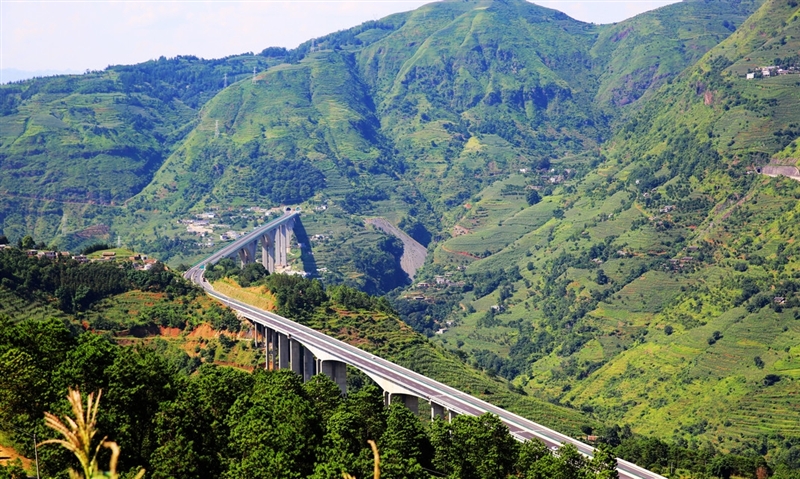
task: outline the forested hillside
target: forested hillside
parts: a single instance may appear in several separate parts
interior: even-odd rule
[[[638,78],[654,69],[653,88],[686,66],[741,23],[754,6],[746,2],[688,2],[608,27],[581,23],[552,10],[517,1],[440,2],[318,39],[290,51],[269,47],[259,54],[213,60],[179,57],[73,76],[38,79],[0,87],[3,105],[1,154],[3,175],[2,231],[13,237],[29,234],[57,240],[67,248],[116,234],[125,235],[128,244],[183,257],[199,254],[180,230],[165,224],[187,213],[209,206],[245,206],[332,200],[345,216],[375,214],[436,232],[445,226],[438,220],[495,179],[519,168],[545,167],[550,159],[591,151],[608,136],[618,109],[604,107],[613,95],[633,101],[646,89]],[[641,37],[664,38],[630,51],[626,43]],[[624,53],[630,71],[616,66]]]
[[[565,447],[554,457],[542,442],[532,441],[521,446],[495,416],[459,417],[450,424],[439,419],[427,427],[402,404],[384,405],[382,391],[371,384],[342,397],[336,383],[321,374],[304,384],[292,371],[248,373],[234,368],[203,365],[191,376],[179,371],[175,364],[149,348],[119,347],[104,337],[87,332],[77,336],[57,320],[48,322],[24,322],[14,325],[4,321],[0,340],[2,409],[0,427],[6,430],[36,431],[41,439],[55,436],[36,419],[46,411],[62,411],[66,388],[78,385],[84,390],[103,390],[97,425],[101,433],[117,440],[123,452],[118,468],[128,474],[143,467],[152,478],[247,477],[268,479],[285,477],[340,478],[345,471],[367,478],[373,467],[367,440],[376,440],[381,451],[381,476],[391,478],[427,478],[430,470],[455,477],[498,478],[514,473],[542,479],[559,473],[566,477],[604,477],[617,463],[608,451],[589,462],[572,447]],[[66,450],[46,445],[39,447],[41,475],[58,478],[74,461]],[[2,477],[20,473],[17,468],[0,466]],[[24,434],[19,434],[21,449],[32,456]]]
[[[469,477],[483,479],[510,477],[581,479],[614,477],[611,473],[617,455],[649,467],[717,474],[750,474],[767,468],[764,458],[720,454],[709,448],[695,450],[633,435],[629,427],[605,426],[581,419],[580,414],[506,390],[501,382],[474,371],[403,326],[386,301],[340,285],[326,290],[316,281],[283,275],[257,276],[251,271],[219,270],[214,278],[250,284],[232,293],[271,300],[278,312],[493,401],[562,428],[581,424],[575,436],[593,430],[603,435],[596,458],[589,461],[569,446],[554,454],[538,441],[519,444],[495,416],[458,416],[451,422],[422,420],[398,403],[386,408],[382,392],[364,375],[351,370],[346,399],[336,384],[321,374],[305,384],[291,371],[264,371],[260,348],[249,348],[251,340],[234,335],[246,327],[226,309],[197,303],[206,300],[174,273],[163,271],[131,273],[124,264],[96,263],[91,266],[68,261],[29,258],[19,250],[4,250],[0,256],[3,295],[34,298],[46,302],[53,285],[69,286],[80,268],[105,268],[107,281],[122,291],[80,311],[42,320],[7,306],[0,317],[0,443],[31,458],[30,435],[35,431],[40,441],[55,436],[42,422],[44,412],[66,412],[66,390],[103,391],[97,425],[101,434],[118,442],[123,452],[118,468],[126,474],[144,467],[149,477],[247,477],[262,478],[287,477],[339,478],[344,471],[369,477],[373,459],[366,440],[376,440],[381,456],[381,476],[398,478]],[[162,336],[131,340],[125,322],[118,322],[119,312],[131,307],[143,308],[139,316],[162,325]],[[38,450],[42,475],[56,478],[72,465],[69,454],[56,446],[42,445]],[[207,321],[218,330],[215,336],[193,343]],[[23,477],[18,465],[0,466],[0,477]],[[101,284],[82,285],[92,295],[105,292]],[[44,281],[19,284],[16,278],[41,276]],[[137,303],[129,293],[152,294]],[[178,338],[168,334],[169,328],[185,330]],[[165,290],[175,296],[160,298],[156,295]]]
[[[794,164],[800,117],[797,75],[787,75],[747,80],[744,74],[762,64],[794,65],[790,52],[797,51],[798,6],[789,1],[767,2],[731,36],[658,91],[622,125],[602,150],[607,159],[595,169],[571,180],[565,175],[558,179],[559,186],[542,185],[528,175],[501,181],[486,191],[457,225],[469,232],[446,241],[436,252],[434,275],[454,270],[450,265],[467,264],[465,279],[475,286],[470,292],[441,291],[439,300],[461,302],[466,312],[439,316],[455,324],[442,340],[471,350],[476,362],[522,384],[599,417],[635,425],[635,430],[699,446],[704,442],[742,453],[794,454],[800,412],[796,404],[800,334],[800,268],[796,244],[800,181],[760,176],[757,171],[769,161]],[[546,193],[529,207],[523,191],[526,184]]]
[[[620,426],[693,452],[719,450],[798,469],[800,366],[800,265],[797,247],[800,182],[785,176],[767,177],[761,172],[793,172],[800,164],[800,42],[800,8],[794,0],[740,1],[684,1],[611,25],[587,24],[522,0],[441,1],[307,42],[292,51],[270,47],[260,53],[211,61],[182,56],[76,76],[37,79],[0,87],[3,108],[0,127],[0,228],[13,242],[28,233],[70,250],[115,237],[131,249],[157,254],[175,267],[208,254],[229,238],[266,220],[269,209],[300,204],[303,214],[289,260],[328,283],[386,295],[407,325],[438,343],[437,356],[464,361],[511,382],[512,387],[586,417],[588,427]],[[429,248],[428,261],[412,281],[399,270],[400,244],[363,221],[374,216],[396,224]],[[402,351],[380,350],[408,358],[431,346],[419,336]],[[65,303],[83,307],[77,289]],[[315,324],[337,335],[327,318]]]

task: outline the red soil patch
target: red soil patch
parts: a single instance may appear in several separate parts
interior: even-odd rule
[[[182,330],[178,328],[174,327],[159,327],[159,334],[160,336],[169,337],[177,337],[181,334]]]
[[[18,454],[16,450],[10,447],[6,446],[0,445],[0,465],[4,466],[10,464],[18,459],[22,462],[22,467],[26,470],[31,470],[32,460],[24,457]]]
[[[216,331],[207,323],[203,323],[188,334],[188,337],[192,339],[197,339],[201,338],[206,339],[211,339],[217,337],[221,332]]]

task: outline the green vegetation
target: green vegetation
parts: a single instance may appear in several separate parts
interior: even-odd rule
[[[132,263],[92,262],[83,264],[69,258],[41,259],[35,256],[29,256],[21,250],[11,248],[0,251],[0,285],[19,296],[40,302],[57,301],[58,308],[62,311],[68,313],[88,310],[96,301],[134,289],[182,296],[194,292],[193,287],[166,271],[162,263],[147,271],[135,269]]]
[[[340,228],[351,215],[379,214],[397,221],[410,218],[419,240],[444,226],[438,220],[500,176],[521,167],[545,168],[549,160],[590,149],[610,135],[609,124],[618,110],[595,107],[594,99],[612,90],[616,96],[639,98],[641,86],[626,79],[630,71],[616,67],[624,56],[627,66],[645,74],[655,68],[651,89],[689,64],[730,33],[730,25],[739,25],[754,7],[747,2],[690,2],[609,27],[583,24],[554,11],[522,2],[470,2],[437,3],[316,39],[317,51],[308,54],[309,41],[294,50],[268,48],[257,55],[237,55],[211,61],[185,56],[109,68],[101,72],[32,80],[0,87],[0,143],[5,183],[1,182],[0,223],[5,234],[16,239],[28,233],[56,240],[63,248],[74,249],[119,233],[131,244],[177,263],[198,254],[188,235],[167,224],[186,212],[212,206],[232,207],[328,200],[348,214],[335,220]],[[642,38],[659,38],[629,57],[628,44]],[[253,66],[259,70],[255,84],[250,80]],[[634,35],[619,35],[618,29],[640,32]],[[456,70],[441,58],[454,58]]]
[[[800,186],[797,181],[759,177],[753,171],[772,157],[791,158],[793,133],[782,134],[800,121],[796,92],[788,89],[797,79],[790,75],[748,83],[739,64],[765,61],[773,52],[796,48],[796,4],[767,2],[731,36],[646,101],[646,107],[632,109],[593,170],[582,169],[575,158],[566,157],[550,162],[556,173],[575,168],[575,177],[565,176],[539,204],[519,211],[509,186],[485,188],[458,221],[470,232],[447,241],[434,254],[435,267],[421,274],[454,274],[466,266],[465,289],[447,288],[424,294],[434,299],[435,323],[424,326],[432,330],[449,322],[449,330],[437,338],[484,369],[508,377],[525,390],[580,409],[603,421],[630,425],[636,433],[657,436],[673,445],[688,444],[691,449],[711,446],[749,456],[785,457],[797,435],[798,413],[791,400],[797,389],[796,348],[800,337],[798,284],[800,265],[795,244]],[[515,234],[511,220],[550,201],[562,212]],[[480,288],[488,271],[511,271],[514,267],[522,276],[509,284],[488,283],[490,293]],[[498,230],[515,235],[502,240]]]
[[[10,243],[35,247],[32,236],[74,250],[121,236],[128,249],[151,252],[171,264],[190,263],[210,251],[209,236],[201,239],[177,221],[211,210],[225,228],[245,231],[263,220],[251,208],[303,202],[302,251],[291,256],[327,285],[219,265],[209,275],[236,276],[240,285],[269,285],[278,308],[338,337],[356,342],[420,371],[536,418],[547,417],[572,432],[589,423],[632,428],[630,457],[665,471],[715,464],[711,474],[753,473],[759,457],[779,475],[796,466],[798,411],[794,403],[800,378],[800,256],[798,252],[800,182],[756,174],[767,162],[800,165],[798,74],[746,80],[745,75],[763,65],[797,66],[800,14],[795,0],[681,2],[613,25],[589,25],[521,0],[439,2],[315,40],[318,51],[277,49],[212,61],[181,57],[76,76],[34,80],[0,87],[0,226]],[[82,315],[99,330],[101,309],[118,324],[193,327],[208,317],[174,297],[145,308],[125,268],[85,267],[112,279],[103,285],[67,276],[72,266],[49,266],[44,294],[28,294],[39,273],[12,276],[0,289],[3,310],[16,317],[28,308],[34,317]],[[364,226],[364,216],[384,217],[427,245],[431,254],[411,285],[399,267],[400,244]],[[240,357],[254,365],[252,353],[216,342],[201,348],[205,358]],[[353,289],[388,295],[407,327],[387,307],[359,297]],[[734,464],[712,458],[711,449],[735,453]],[[661,461],[675,450],[690,458],[679,464]],[[255,82],[242,76],[255,66],[260,70]],[[642,435],[660,440],[644,448]],[[220,312],[216,325],[232,328]]]
[[[519,472],[534,477],[553,477],[549,471],[564,470],[562,478],[613,477],[614,457],[605,453],[588,462],[572,448],[563,448],[559,457],[552,456],[543,444],[532,441],[521,448],[495,416],[459,417],[449,425],[439,420],[426,427],[403,405],[384,406],[381,390],[370,384],[342,398],[334,382],[322,375],[305,384],[291,371],[269,372],[258,370],[251,374],[234,369],[205,366],[189,377],[151,349],[120,347],[100,336],[89,333],[76,335],[58,321],[40,323],[27,321],[14,325],[4,322],[0,344],[3,372],[0,389],[3,405],[0,428],[38,432],[44,443],[39,452],[43,474],[54,477],[73,465],[66,451],[46,446],[55,433],[44,428],[45,411],[64,407],[63,392],[72,385],[104,391],[102,406],[92,416],[91,427],[115,439],[124,452],[111,468],[130,475],[143,466],[154,477],[299,477],[332,478],[347,470],[364,477],[373,467],[366,440],[376,438],[382,452],[384,477],[413,478],[430,477],[424,469],[457,473],[454,477],[497,478]],[[15,473],[13,468],[2,468],[5,474]]]

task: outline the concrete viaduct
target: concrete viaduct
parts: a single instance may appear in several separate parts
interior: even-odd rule
[[[430,403],[431,418],[442,417],[449,420],[457,414],[480,415],[487,412],[497,415],[507,426],[512,436],[521,441],[537,438],[554,450],[565,443],[573,444],[583,455],[592,456],[594,451],[592,447],[577,440],[469,395],[276,314],[253,307],[217,292],[203,277],[206,265],[215,263],[224,257],[238,258],[242,265],[255,262],[257,247],[261,244],[261,261],[271,273],[287,265],[287,254],[294,224],[299,218],[299,211],[287,211],[284,215],[259,227],[228,245],[188,270],[183,277],[202,287],[206,293],[232,309],[241,317],[251,322],[255,328],[254,342],[265,351],[265,367],[269,369],[290,369],[307,380],[317,373],[327,374],[346,394],[346,370],[348,365],[358,369],[375,381],[384,391],[384,403],[401,402],[414,412],[418,412],[419,400]],[[667,479],[662,476],[622,460],[618,460],[619,477],[623,479]]]

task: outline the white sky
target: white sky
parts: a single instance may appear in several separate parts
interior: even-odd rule
[[[71,70],[102,69],[111,64],[132,64],[159,57],[190,54],[205,58],[216,58],[249,51],[258,52],[269,46],[294,47],[306,40],[398,12],[412,10],[430,1],[402,0],[297,0],[291,1],[257,0],[0,0],[0,68],[26,70]],[[597,23],[615,22],[676,1],[671,0],[540,0],[534,3],[560,10],[579,20]]]

